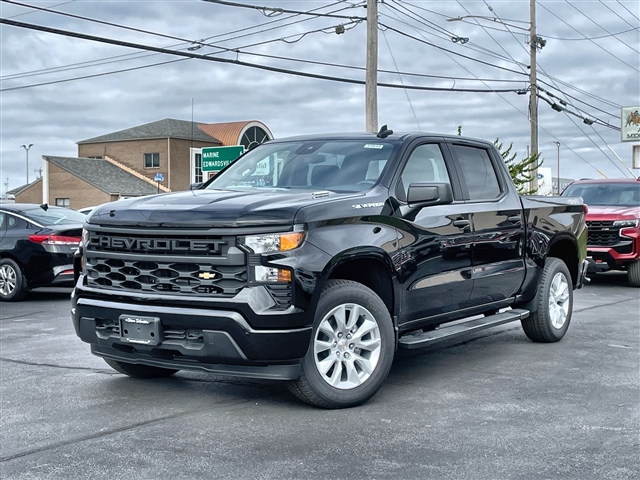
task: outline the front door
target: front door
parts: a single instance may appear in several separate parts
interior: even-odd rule
[[[399,248],[394,257],[394,261],[402,285],[404,298],[398,321],[401,327],[406,330],[413,326],[418,327],[428,322],[427,318],[445,314],[466,307],[471,291],[471,254],[472,236],[470,215],[464,211],[464,203],[456,202],[452,204],[413,208],[408,206],[406,201],[409,184],[416,182],[449,182],[452,186],[455,197],[461,194],[459,184],[451,179],[456,177],[450,174],[451,158],[442,142],[422,143],[411,145],[404,167],[391,190],[399,206],[396,210]]]

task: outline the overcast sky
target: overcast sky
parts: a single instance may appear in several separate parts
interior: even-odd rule
[[[40,86],[35,85],[176,60],[181,58],[0,24],[0,177],[3,191],[8,177],[10,190],[26,182],[26,154],[21,144],[34,144],[29,153],[29,179],[33,182],[44,155],[77,156],[77,141],[165,118],[191,120],[193,98],[195,122],[209,123],[256,119],[265,122],[276,137],[323,132],[364,131],[364,86],[281,74],[235,65],[188,59],[158,66]],[[458,89],[514,90],[527,88],[529,56],[526,31],[529,20],[529,0],[485,1],[386,0],[379,7],[379,69],[448,77],[441,79],[379,72],[379,82]],[[195,53],[335,77],[363,80],[365,71],[248,55],[254,53],[360,67],[365,65],[366,23],[327,17],[292,16],[288,13],[267,17],[257,10],[193,0],[21,1],[28,4],[188,40],[204,40]],[[547,44],[538,55],[539,85],[567,103],[568,111],[620,127],[620,107],[640,105],[640,0],[537,1],[537,31]],[[529,143],[528,96],[514,93],[477,93],[404,90],[378,87],[379,122],[398,132],[419,130],[453,135],[460,124],[465,135],[514,144],[514,149],[524,156]],[[586,126],[580,118],[555,111],[541,99],[539,107],[539,148],[547,166],[556,172],[557,150],[554,141],[560,142],[561,177],[578,178],[630,174],[607,146],[631,167],[631,145],[620,141],[620,131],[601,125]],[[1,2],[1,18],[135,43],[186,51],[189,44],[182,41],[45,12]],[[305,0],[236,0],[244,4],[326,12],[359,17],[366,17],[365,1]],[[470,18],[452,23],[445,19],[467,15],[496,17],[504,22]],[[242,50],[232,54],[202,43]],[[335,26],[346,23],[346,33],[337,36]],[[469,38],[465,45],[452,42],[451,37]],[[416,38],[407,38],[394,29]]]

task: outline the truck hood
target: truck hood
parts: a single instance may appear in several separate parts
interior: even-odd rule
[[[203,228],[247,226],[289,225],[293,224],[297,211],[302,207],[362,195],[361,193],[351,193],[345,194],[325,192],[320,196],[315,192],[310,190],[293,192],[280,189],[254,191],[198,190],[141,197],[105,204],[93,210],[88,219],[88,224],[133,226],[144,227],[199,227]]]
[[[640,206],[615,206],[593,205],[588,205],[588,212],[586,216],[586,220],[608,219],[629,218],[640,218]]]

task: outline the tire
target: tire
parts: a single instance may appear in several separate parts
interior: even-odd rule
[[[389,372],[394,357],[394,334],[391,317],[383,301],[369,288],[356,282],[344,280],[330,280],[322,291],[316,311],[309,349],[302,362],[300,379],[287,383],[289,390],[302,401],[318,407],[332,409],[353,407],[364,403],[376,394]]]
[[[628,280],[632,287],[640,287],[640,260],[637,260],[628,265]]]
[[[537,301],[537,311],[531,313],[529,317],[521,321],[525,333],[529,339],[538,342],[552,343],[561,340],[567,332],[571,320],[573,305],[573,285],[569,271],[565,263],[558,258],[548,257],[538,286]]]
[[[138,364],[134,364],[128,363],[106,358],[103,360],[112,368],[118,372],[133,378],[144,379],[168,377],[178,372],[180,370],[169,369]]]
[[[0,259],[0,300],[5,301],[18,301],[23,299],[27,293],[24,286],[24,279],[20,267],[12,260],[8,258]]]

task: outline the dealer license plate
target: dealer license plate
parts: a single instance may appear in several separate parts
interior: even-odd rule
[[[147,317],[132,315],[122,315],[119,317],[120,327],[120,337],[122,341],[130,343],[146,345],[158,345],[161,341],[161,328],[160,319],[156,317]]]

